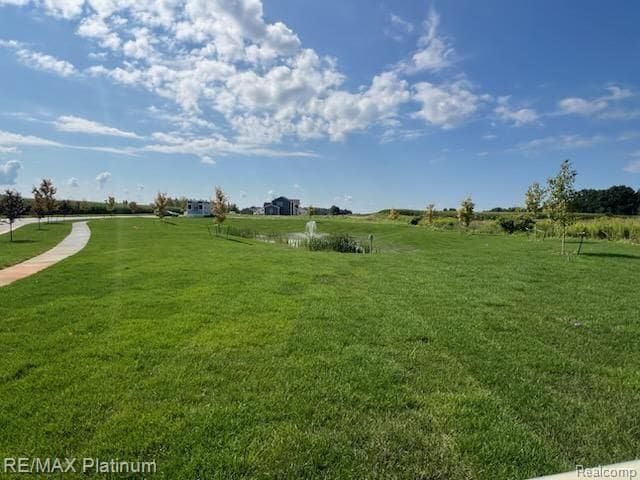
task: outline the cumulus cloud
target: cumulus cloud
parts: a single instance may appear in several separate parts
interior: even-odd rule
[[[421,82],[415,85],[414,89],[413,100],[421,104],[421,109],[413,115],[423,120],[430,124],[447,129],[453,128],[459,125],[476,113],[482,103],[490,98],[486,95],[480,95],[473,92],[465,82],[459,81],[452,84],[437,86],[427,82]]]
[[[102,190],[107,181],[112,177],[111,173],[107,171],[103,171],[97,175],[95,179],[98,185],[98,190]]]
[[[21,163],[16,160],[10,160],[5,163],[0,165],[0,185],[15,185],[19,171],[22,167]]]
[[[60,116],[54,123],[55,127],[60,131],[81,133],[99,135],[112,136],[137,139],[141,137],[134,133],[120,130],[116,128],[107,126],[100,123],[79,117],[73,116]]]
[[[79,187],[79,181],[76,177],[72,177],[68,179],[67,184],[68,186],[72,188],[76,188]]]

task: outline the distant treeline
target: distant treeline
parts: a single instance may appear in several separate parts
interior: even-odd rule
[[[125,214],[153,214],[153,206],[146,204],[138,204],[135,202],[124,202],[116,204],[112,211],[107,203],[101,202],[66,200],[57,200],[55,209],[51,212],[46,212],[50,215],[105,215],[116,214],[120,215]],[[28,198],[24,200],[26,210],[23,215],[28,216],[32,214],[33,199]]]
[[[607,189],[583,189],[576,192],[571,205],[571,210],[588,218],[588,214],[601,215],[635,215],[640,214],[640,190],[635,191],[632,187],[622,185],[611,187]],[[481,220],[498,219],[503,213],[513,213],[524,212],[525,208],[517,207],[496,207],[488,211],[474,213],[474,218]],[[445,208],[433,213],[436,217],[456,217],[456,208]],[[425,211],[409,209],[395,209],[400,215],[409,216],[422,216]],[[377,213],[386,216],[390,213],[390,209],[385,209]]]

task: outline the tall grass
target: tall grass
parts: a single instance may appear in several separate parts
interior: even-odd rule
[[[584,234],[586,238],[616,241],[627,241],[640,244],[640,218],[601,217],[588,220],[579,220],[567,227],[567,235],[571,237],[579,237]],[[548,220],[540,220],[538,223],[538,231],[547,236],[559,236],[562,234],[561,227],[552,223]]]

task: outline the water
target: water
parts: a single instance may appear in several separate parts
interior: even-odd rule
[[[305,234],[308,239],[314,238],[317,234],[317,225],[315,221],[310,221],[306,223],[305,230]]]

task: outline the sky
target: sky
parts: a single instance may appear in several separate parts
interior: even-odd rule
[[[191,198],[210,198],[217,184],[241,207],[260,204],[280,195],[301,199],[302,204],[327,207],[333,204],[362,213],[388,208],[456,207],[469,194],[480,209],[521,205],[527,185],[554,175],[563,159],[570,158],[578,172],[577,188],[605,188],[618,183],[640,187],[640,2],[487,0],[419,1],[325,0],[321,2],[285,0],[0,0],[0,187],[16,189],[26,196],[42,177],[50,177],[59,188],[58,197],[103,201],[107,196],[149,203],[158,191]]]

